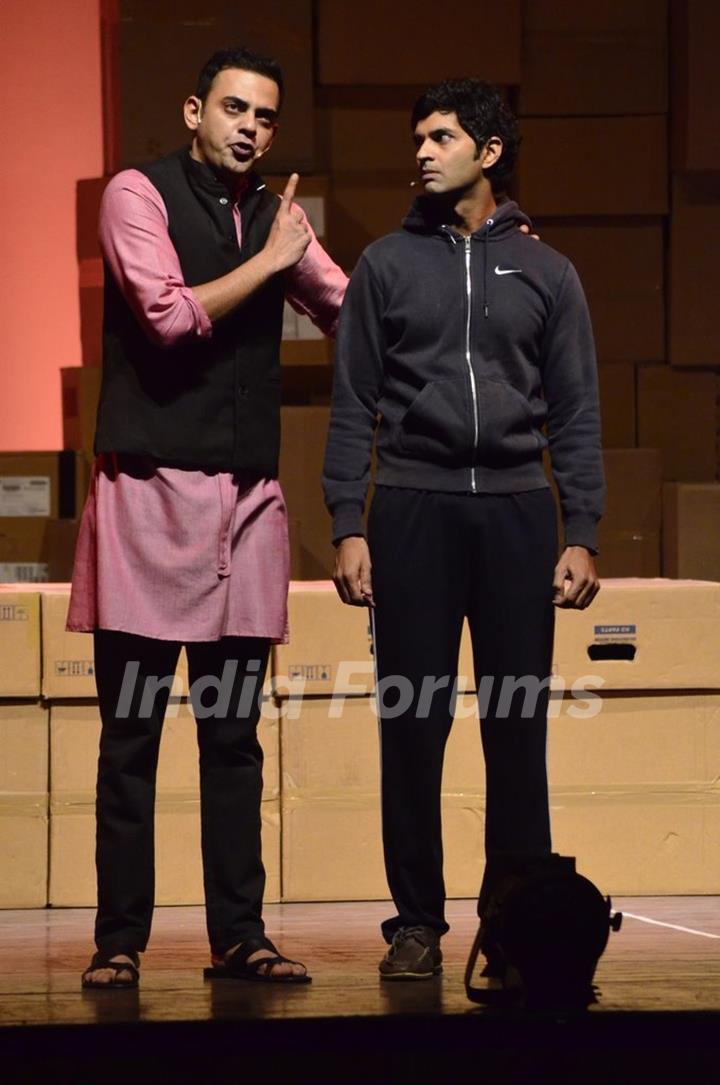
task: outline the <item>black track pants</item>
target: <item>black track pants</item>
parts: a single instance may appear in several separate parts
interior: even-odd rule
[[[174,674],[181,644],[99,629],[95,634],[95,660],[102,727],[98,768],[96,861],[98,882],[98,907],[95,930],[96,944],[105,950],[144,950],[149,937],[154,903],[154,811],[156,770],[162,727],[168,700],[168,689],[162,689],[142,705],[146,679]],[[190,684],[206,677],[225,678],[230,699],[215,712],[207,714],[220,699],[209,685],[200,693],[201,703],[195,703],[200,771],[202,851],[208,932],[212,951],[221,954],[244,939],[263,934],[262,901],[265,879],[260,847],[262,775],[262,751],[255,733],[260,714],[258,695],[262,687],[269,651],[268,639],[226,637],[217,642],[187,645]],[[122,695],[127,663],[139,665],[132,682]]]
[[[467,615],[471,629],[476,680],[484,687],[481,733],[486,770],[486,879],[494,857],[509,854],[547,854],[551,848],[545,751],[548,692],[554,625],[551,584],[558,553],[554,501],[548,489],[503,495],[451,494],[378,486],[370,512],[369,534],[376,613],[377,671],[382,692],[381,731],[383,835],[387,878],[398,913],[381,928],[387,941],[400,926],[425,925],[446,932],[440,797],[444,751],[453,718],[451,690],[456,675],[463,618]],[[450,679],[429,697],[427,679]],[[523,685],[513,690],[513,681],[523,677]]]

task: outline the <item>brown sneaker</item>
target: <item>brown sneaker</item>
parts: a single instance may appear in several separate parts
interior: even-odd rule
[[[379,966],[381,978],[387,980],[409,980],[428,979],[442,972],[442,953],[440,949],[438,933],[431,928],[422,926],[400,928],[393,937],[391,945]]]

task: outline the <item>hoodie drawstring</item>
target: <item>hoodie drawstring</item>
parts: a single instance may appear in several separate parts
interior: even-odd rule
[[[488,280],[488,249],[489,241],[488,237],[490,228],[493,224],[494,220],[490,218],[485,223],[483,239],[484,245],[483,268],[483,311],[485,320],[489,317],[489,308],[487,284]]]

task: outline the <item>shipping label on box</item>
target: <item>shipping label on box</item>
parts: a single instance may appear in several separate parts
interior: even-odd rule
[[[49,581],[49,565],[45,563],[31,562],[0,562],[0,582],[7,583],[44,583]]]
[[[0,518],[72,518],[76,516],[87,492],[87,467],[83,458],[74,451],[58,451],[0,452]]]
[[[0,516],[17,517],[32,516],[47,517],[51,516],[51,478],[46,476],[0,476]]]

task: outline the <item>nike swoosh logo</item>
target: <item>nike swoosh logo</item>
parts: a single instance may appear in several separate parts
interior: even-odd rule
[[[517,273],[521,273],[523,269],[501,269],[498,264],[494,270],[496,275],[504,275]]]

